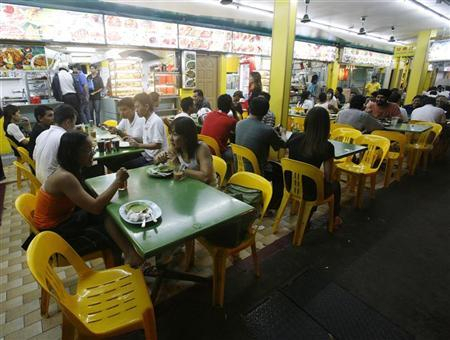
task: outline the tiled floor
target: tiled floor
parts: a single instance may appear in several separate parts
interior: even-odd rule
[[[19,191],[15,182],[15,169],[11,166],[6,166],[5,171],[9,182],[6,186],[3,215],[0,228],[0,339],[61,339],[61,313],[53,300],[50,301],[50,318],[41,318],[39,306],[40,289],[27,268],[25,253],[20,246],[29,234],[28,227],[21,218],[14,208],[14,200],[20,193],[29,192],[28,183],[24,183]],[[272,234],[271,226],[273,218],[265,218],[263,222],[264,228],[260,228],[257,235],[257,248],[260,249],[289,233],[295,223],[295,217],[289,216],[289,208],[281,223],[279,231],[276,235]],[[199,245],[196,248],[196,255],[195,266],[192,271],[198,274],[207,276],[211,275],[211,269],[212,261],[205,249]],[[72,290],[76,283],[76,276],[73,269],[67,267],[57,269],[58,274],[66,286]],[[164,286],[159,297],[163,299],[175,294],[189,285],[178,283]],[[314,219],[325,221],[323,217],[327,212],[327,208],[322,205],[314,215]],[[92,266],[97,269],[104,268],[101,260],[91,261]],[[240,258],[245,258],[250,255],[249,251],[245,250],[240,253]],[[342,201],[347,203],[351,196],[345,194]]]

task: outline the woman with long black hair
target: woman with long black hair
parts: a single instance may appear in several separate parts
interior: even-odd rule
[[[341,195],[339,182],[333,180],[332,174],[334,155],[334,147],[328,140],[330,133],[330,119],[327,110],[321,107],[314,107],[309,111],[305,120],[305,129],[304,133],[293,133],[287,143],[289,151],[289,158],[295,160],[310,164],[320,169],[323,163],[324,175],[324,196],[327,197],[334,193],[334,203],[335,225],[341,225],[342,221],[339,215],[340,211],[340,199]],[[314,200],[316,191],[314,182],[310,179],[304,178],[303,182],[304,196],[307,200]]]

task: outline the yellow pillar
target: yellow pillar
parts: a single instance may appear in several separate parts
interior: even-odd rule
[[[394,58],[394,67],[392,79],[390,84],[390,88],[397,88],[397,85],[398,83],[401,64],[401,57],[396,57],[398,58]]]
[[[420,92],[421,86],[423,80],[424,68],[426,73],[428,67],[427,58],[430,37],[432,31],[428,30],[420,32],[417,38],[416,47],[414,58],[412,64],[411,72],[406,95],[405,103],[410,104],[414,97]]]
[[[275,113],[276,117],[276,123],[286,126],[289,109],[289,96],[291,79],[296,22],[297,6],[297,0],[275,0],[274,7],[274,13],[272,33],[272,49],[270,79],[271,99],[271,111]]]
[[[330,63],[329,62],[328,67],[327,88],[330,88],[335,90],[338,84],[339,69],[340,67],[339,63],[336,61],[332,62],[334,63]]]
[[[6,139],[5,133],[3,128],[4,118],[5,117],[1,117],[0,120],[0,155],[3,154],[8,154],[12,152],[12,150],[9,143]]]
[[[219,95],[227,93],[226,92],[226,84],[227,64],[227,58],[225,55],[221,55],[219,60],[218,71],[218,91]]]

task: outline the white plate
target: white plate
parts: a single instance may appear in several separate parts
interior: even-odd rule
[[[149,176],[163,178],[169,177],[173,175],[173,171],[169,172],[159,172],[156,167],[155,165],[152,165],[148,167],[146,171]]]
[[[142,224],[142,220],[138,221],[132,221],[128,219],[126,211],[126,206],[136,203],[141,203],[147,205],[151,210],[153,215],[155,219],[157,219],[162,216],[162,212],[159,206],[155,203],[151,201],[147,200],[136,200],[123,204],[119,209],[119,213],[122,219],[131,224]],[[146,223],[147,223],[153,220],[149,214],[146,218]]]
[[[120,141],[119,143],[119,147],[122,148],[126,148],[130,147],[130,143],[125,141]]]

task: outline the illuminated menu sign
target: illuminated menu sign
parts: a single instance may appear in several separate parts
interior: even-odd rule
[[[39,41],[51,41],[105,44],[103,21],[103,16],[99,14],[50,9],[34,7],[5,4],[0,4],[0,39]]]
[[[271,56],[271,44],[272,40],[271,37],[257,35],[239,32],[233,32],[233,45],[232,52],[236,53],[245,54],[262,55]]]
[[[379,53],[370,51],[344,47],[341,60],[343,64],[344,63],[348,64],[366,66],[387,67],[391,65],[392,60],[392,56],[388,54]]]
[[[179,25],[178,35],[179,34],[179,49],[196,50],[216,51],[223,52],[232,52],[232,32],[230,31],[206,28],[186,25]]]
[[[331,62],[335,60],[337,55],[338,50],[337,47],[331,46],[327,46],[310,43],[305,42],[295,41],[294,48],[294,59],[309,60],[322,61],[327,62]]]
[[[105,20],[106,40],[108,44],[142,46],[168,48],[178,48],[178,37],[177,24],[155,21],[137,19],[131,18],[105,15]]]
[[[443,61],[450,60],[450,40],[445,40],[447,41],[439,41],[433,42],[429,50],[429,61]]]

